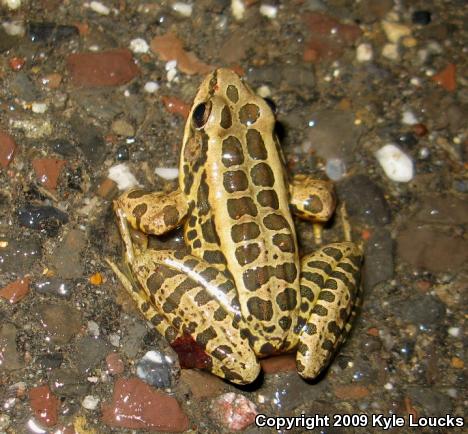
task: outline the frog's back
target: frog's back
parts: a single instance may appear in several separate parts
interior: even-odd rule
[[[181,164],[181,187],[188,195],[192,210],[186,226],[186,238],[191,243],[194,254],[227,270],[235,281],[242,313],[254,337],[254,349],[260,355],[266,355],[284,347],[284,343],[296,320],[296,308],[299,302],[299,277],[297,243],[288,201],[288,187],[285,180],[283,164],[274,133],[274,115],[266,102],[251,91],[232,71],[218,70],[205,80],[196,98],[191,112],[192,122],[187,122]]]

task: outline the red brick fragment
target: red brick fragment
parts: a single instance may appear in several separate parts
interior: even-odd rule
[[[77,53],[69,55],[67,59],[67,67],[71,75],[72,82],[75,86],[88,88],[118,86],[128,83],[140,73],[140,71],[133,61],[133,56],[130,50],[126,49],[118,49],[114,50],[92,53]]]
[[[55,190],[57,186],[57,180],[66,161],[52,158],[33,159],[32,165],[38,179],[41,184],[45,187],[50,190]]]
[[[334,387],[335,396],[339,399],[344,400],[348,400],[361,399],[366,397],[370,394],[370,390],[366,386],[362,385],[354,384],[347,385],[338,385]]]
[[[452,92],[456,90],[456,65],[450,63],[441,71],[432,77],[433,81],[434,81],[448,91]]]
[[[16,148],[16,144],[12,137],[8,134],[4,132],[0,131],[0,167],[6,168],[9,164],[13,158]]]
[[[162,95],[161,99],[167,111],[170,113],[182,116],[185,120],[188,116],[190,111],[191,106],[183,101],[175,97],[163,96]]]
[[[214,67],[203,62],[193,53],[184,50],[182,41],[177,36],[172,33],[168,33],[164,35],[154,37],[151,42],[151,50],[156,54],[164,61],[177,60],[177,67],[183,72],[190,75],[197,74],[206,74],[215,68]]]
[[[188,429],[189,425],[188,418],[182,410],[175,398],[154,389],[136,377],[126,379],[119,378],[115,383],[112,402],[107,403],[102,406],[102,420],[108,425],[115,427],[122,427],[132,429],[143,429],[151,431],[182,432]]]
[[[12,304],[16,303],[23,299],[29,292],[29,287],[30,281],[29,277],[25,277],[10,283],[6,286],[0,290],[0,295],[3,299],[8,300]]]
[[[49,427],[56,425],[58,420],[58,416],[59,402],[58,398],[53,395],[48,385],[36,386],[29,391],[29,396],[30,404],[33,410],[35,418],[43,425]]]

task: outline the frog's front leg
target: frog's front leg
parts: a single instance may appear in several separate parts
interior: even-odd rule
[[[117,213],[123,213],[131,226],[147,234],[161,235],[175,228],[181,224],[188,212],[188,204],[185,195],[179,190],[170,193],[158,192],[150,192],[139,189],[133,189],[122,194],[118,199],[114,201],[114,208]]]
[[[300,317],[296,331],[300,337],[297,349],[296,363],[299,374],[305,378],[315,378],[326,366],[346,334],[346,329],[358,296],[359,290],[360,266],[363,252],[359,246],[351,242],[328,244],[317,251],[302,258],[301,263],[300,290],[301,294]]]

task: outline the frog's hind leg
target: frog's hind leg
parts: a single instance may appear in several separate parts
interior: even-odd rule
[[[128,294],[132,297],[138,308],[149,322],[156,328],[158,332],[170,342],[182,336],[177,330],[164,320],[164,317],[157,312],[150,302],[147,292],[140,288],[136,282],[132,282],[118,267],[115,263],[106,258],[106,261],[126,290]]]
[[[221,271],[194,256],[170,250],[148,250],[142,255],[137,255],[132,266],[133,273],[138,279],[141,286],[147,294],[148,304],[140,303],[140,308],[147,316],[157,312],[164,318],[164,322],[177,331],[177,337],[189,335],[206,354],[210,360],[207,367],[213,373],[234,383],[241,384],[251,383],[259,374],[260,366],[250,345],[248,328],[241,316],[237,295],[233,281]],[[170,344],[175,340],[168,339]]]
[[[302,258],[301,269],[301,299],[300,318],[297,331],[299,335],[296,362],[299,374],[305,378],[313,379],[325,368],[336,350],[343,340],[359,291],[360,264],[362,256],[361,248],[352,242],[343,242],[330,244],[313,253]]]

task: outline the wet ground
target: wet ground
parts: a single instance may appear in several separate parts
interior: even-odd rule
[[[467,158],[466,3],[462,1],[419,1],[221,0],[188,2],[1,0],[0,15],[0,433],[127,433],[134,429],[201,432],[225,432],[248,425],[256,412],[272,416],[361,414],[347,422],[371,425],[372,415],[405,417],[404,433],[418,429],[408,426],[409,415],[423,424],[426,416],[464,416],[466,405],[465,333],[468,245]],[[180,369],[175,354],[141,317],[103,259],[121,257],[121,246],[110,203],[133,176],[143,187],[171,191],[186,114],[202,77],[216,66],[230,67],[244,76],[248,83],[276,106],[281,140],[291,174],[304,173],[335,180],[340,201],[346,203],[354,239],[364,242],[363,303],[352,334],[321,380],[310,384],[299,378],[289,355],[265,361],[264,374],[252,388],[237,388],[201,371]],[[299,239],[304,253],[315,249],[311,226],[298,222]],[[324,242],[343,238],[338,218],[325,228]],[[324,432],[353,432],[359,428],[330,426]],[[453,432],[462,428],[422,428],[428,432]],[[245,432],[272,432],[250,424]],[[239,419],[229,418],[228,411],[238,412]]]

